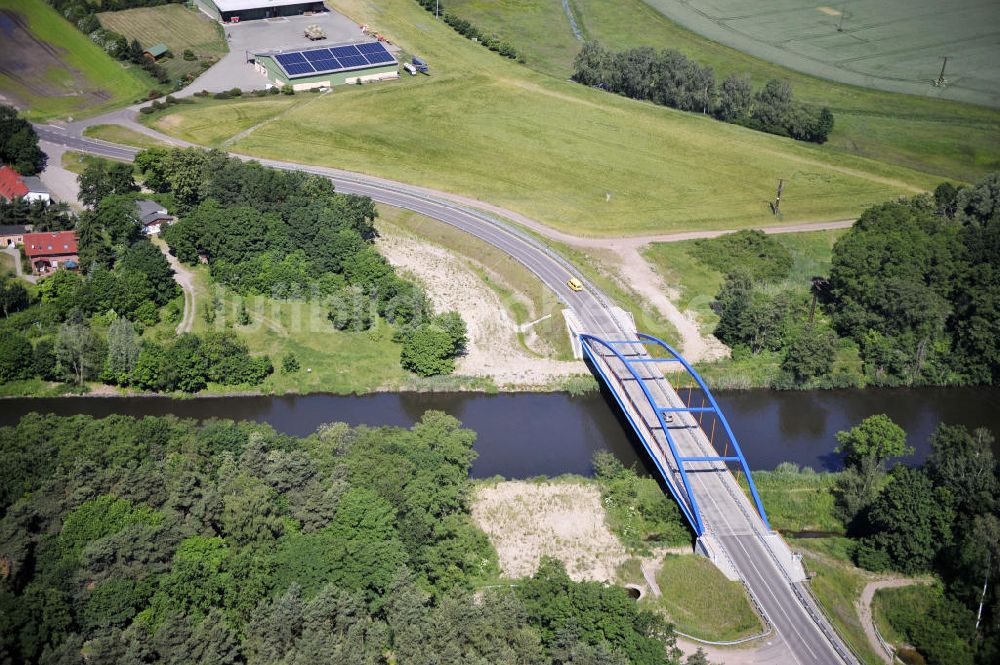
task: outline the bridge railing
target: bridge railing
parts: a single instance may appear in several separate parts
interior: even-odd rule
[[[605,340],[596,336],[584,333],[580,337],[585,354],[603,378],[639,436],[685,516],[699,537],[704,533],[704,526],[697,500],[691,489],[686,464],[706,462],[738,463],[746,476],[758,515],[768,530],[770,525],[743,452],[725,416],[705,382],[693,367],[673,348],[658,338],[638,332],[638,339]],[[685,497],[680,496],[672,475],[663,468],[642,431],[629,413],[619,392],[601,367],[591,348],[591,343],[608,350],[627,370],[636,382],[653,412],[661,429],[675,463]],[[722,426],[733,447],[735,454],[684,457],[680,455],[667,424],[666,413],[711,413]],[[641,376],[636,368],[637,364],[678,362],[697,384],[705,396],[709,406],[687,406],[677,407],[659,404],[647,386],[646,380],[656,377]],[[627,357],[617,348],[624,345],[655,346],[665,351],[669,357],[654,357],[648,354],[633,358]]]

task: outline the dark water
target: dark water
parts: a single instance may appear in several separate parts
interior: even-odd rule
[[[566,473],[590,474],[590,460],[595,450],[608,449],[626,463],[646,467],[631,436],[606,397],[598,393],[576,398],[563,394],[388,393],[362,396],[315,395],[275,397],[266,396],[175,400],[156,397],[19,399],[0,400],[0,425],[15,424],[22,415],[31,411],[102,416],[120,412],[135,415],[173,415],[200,419],[219,417],[267,422],[280,431],[297,436],[309,434],[321,424],[340,420],[352,424],[410,426],[426,409],[444,410],[478,432],[478,457],[472,470],[475,477],[501,475],[512,479]],[[1000,389],[935,388],[927,389],[818,391],[814,392],[735,391],[716,394],[753,469],[771,469],[785,460],[824,471],[839,469],[834,434],[873,414],[886,413],[906,430],[917,453],[905,461],[920,462],[929,450],[928,437],[939,422],[988,427],[1000,435]]]

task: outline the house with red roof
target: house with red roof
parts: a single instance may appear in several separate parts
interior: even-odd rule
[[[49,192],[38,177],[22,176],[9,166],[3,164],[0,168],[0,195],[9,202],[17,198],[23,198],[29,202],[39,200],[49,201],[51,197]]]
[[[34,273],[40,275],[47,275],[60,268],[74,270],[78,268],[79,262],[77,240],[74,231],[62,231],[58,232],[28,233],[23,235],[25,255],[30,259]]]

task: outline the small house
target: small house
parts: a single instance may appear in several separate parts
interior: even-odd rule
[[[144,50],[144,55],[148,58],[155,61],[168,53],[169,47],[163,43],[159,43]]]
[[[159,234],[163,225],[168,225],[174,221],[174,218],[170,215],[165,207],[154,201],[146,199],[136,200],[135,203],[140,224],[142,225],[144,234],[149,235],[155,235]]]
[[[31,262],[34,274],[47,275],[60,268],[69,269],[77,269],[79,264],[77,241],[74,231],[62,231],[58,232],[28,233],[23,235],[25,253]]]
[[[4,165],[0,167],[0,194],[8,203],[16,198],[22,198],[29,202],[37,200],[50,201],[51,197],[49,192],[39,178],[31,176],[22,176],[9,166]]]
[[[0,225],[0,249],[8,247],[23,245],[23,237],[28,231],[28,226],[24,225]]]

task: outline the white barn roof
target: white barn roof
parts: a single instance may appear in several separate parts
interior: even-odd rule
[[[211,0],[218,10],[225,12],[229,12],[272,7],[277,7],[290,6],[302,4],[309,4],[311,0]]]

